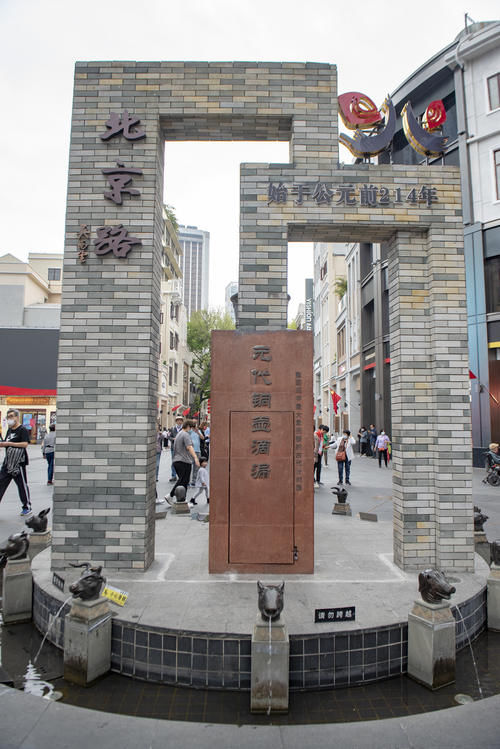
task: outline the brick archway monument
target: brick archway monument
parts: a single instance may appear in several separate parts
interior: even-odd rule
[[[76,64],[70,153],[58,384],[58,446],[52,553],[53,570],[90,558],[110,569],[147,569],[154,557],[155,449],[154,432],[159,338],[162,235],[163,150],[165,140],[289,140],[290,164],[242,164],[238,336],[257,336],[250,350],[260,346],[259,337],[287,328],[287,241],[386,241],[390,243],[389,281],[393,442],[394,559],[401,568],[410,570],[432,565],[451,571],[473,571],[474,555],[471,489],[471,453],[463,254],[459,170],[454,167],[342,165],[338,161],[336,67],[316,63],[84,62]],[[229,497],[226,478],[226,494],[211,517],[211,544],[218,526],[228,550]],[[261,351],[249,369],[248,394],[264,389],[267,367]],[[307,376],[300,380],[304,406],[304,470],[308,470],[310,431]],[[312,507],[312,485],[298,482],[296,455],[289,466],[306,507]],[[277,399],[283,430],[294,426],[283,413],[295,410]],[[246,423],[242,406],[234,424]],[[311,550],[298,549],[303,560]],[[297,522],[295,505],[290,516]]]

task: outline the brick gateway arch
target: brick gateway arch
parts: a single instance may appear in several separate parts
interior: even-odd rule
[[[459,171],[454,167],[340,165],[338,159],[336,67],[314,63],[86,62],[76,64],[69,169],[58,385],[58,445],[51,566],[55,571],[89,558],[109,569],[147,569],[154,557],[155,452],[154,433],[159,338],[162,237],[163,150],[165,140],[289,140],[290,164],[242,164],[241,169],[239,324],[242,331],[278,331],[287,327],[287,241],[386,241],[390,243],[389,263],[391,346],[391,378],[394,455],[393,480],[395,562],[404,570],[436,565],[452,571],[473,571],[474,555],[471,489],[471,453],[463,255]],[[134,198],[125,195],[121,204],[106,197],[108,173],[122,174],[133,169]]]

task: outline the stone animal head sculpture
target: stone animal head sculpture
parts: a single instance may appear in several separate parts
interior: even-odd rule
[[[31,529],[35,532],[45,532],[47,529],[48,520],[47,516],[50,512],[50,508],[45,509],[47,510],[42,510],[37,516],[33,516],[24,522],[26,526]]]
[[[184,502],[186,498],[186,490],[184,486],[178,486],[175,490],[174,495],[175,493],[176,501],[179,502]]]
[[[474,532],[484,532],[483,524],[488,520],[488,516],[482,513],[480,508],[474,505]]]
[[[342,486],[334,486],[336,487],[332,487],[332,493],[336,494],[338,503],[342,504],[346,503],[346,498],[347,500],[348,493],[344,487]]]
[[[105,583],[105,578],[101,576],[102,566],[95,567],[91,567],[89,563],[85,563],[78,565],[70,565],[76,568],[85,567],[85,570],[77,581],[69,586],[69,590],[72,594],[74,598],[79,598],[84,601],[96,600],[99,597],[102,585]]]
[[[21,533],[10,535],[4,546],[0,547],[0,567],[4,567],[8,560],[15,560],[26,559],[29,547],[29,537],[26,531],[22,531]]]
[[[500,566],[500,540],[496,540],[490,544],[491,556],[491,562],[497,566]]]
[[[263,621],[277,621],[280,617],[284,604],[284,592],[285,582],[278,585],[264,585],[259,581],[257,582],[258,590],[258,605]]]
[[[444,574],[437,569],[429,568],[419,574],[419,590],[424,601],[434,604],[439,603],[444,599],[449,600],[452,594],[456,592],[456,588],[448,583]]]

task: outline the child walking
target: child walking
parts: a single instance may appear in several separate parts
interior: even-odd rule
[[[209,504],[209,473],[207,467],[207,462],[206,458],[200,458],[200,467],[196,478],[196,482],[195,486],[198,488],[198,492],[194,495],[190,501],[193,505],[197,505],[196,499],[202,492],[206,492],[205,493],[207,504]]]

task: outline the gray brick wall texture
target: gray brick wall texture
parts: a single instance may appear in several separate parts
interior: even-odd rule
[[[347,166],[338,163],[336,66],[315,63],[83,62],[76,65],[69,171],[58,384],[58,458],[54,505],[52,564],[55,570],[88,559],[111,568],[147,569],[154,557],[154,431],[157,385],[162,232],[163,150],[165,140],[289,140],[290,164],[242,164],[241,173],[239,324],[244,329],[279,329],[287,326],[287,241],[390,241],[391,370],[393,407],[395,560],[405,570],[436,564],[453,571],[473,570],[473,547],[464,274],[459,173],[455,167]],[[121,224],[143,244],[134,247],[126,259],[95,255],[91,244],[86,264],[78,263],[77,237],[81,224],[89,225],[94,242],[96,227]],[[126,197],[120,207],[102,196],[109,187],[101,171],[119,162],[144,172],[133,181],[141,196]],[[111,113],[126,110],[139,117],[147,138],[132,142],[119,135],[105,142],[99,138]],[[414,187],[418,193],[423,188],[435,187],[436,202],[405,199]],[[377,186],[377,201],[363,205],[363,189]],[[389,202],[382,205],[380,187],[388,190]]]

